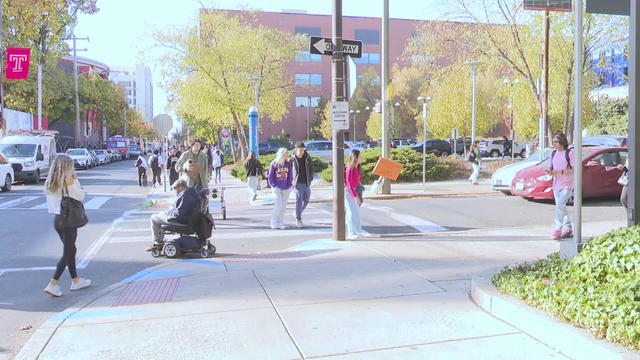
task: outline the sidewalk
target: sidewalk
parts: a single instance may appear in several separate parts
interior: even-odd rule
[[[496,239],[482,241],[455,233],[440,233],[432,239],[422,240],[377,238],[370,241],[342,242],[300,239],[298,245],[276,252],[260,254],[221,254],[209,259],[191,258],[172,260],[129,277],[110,287],[96,297],[85,297],[75,306],[54,316],[38,329],[16,359],[218,359],[514,359],[567,359],[562,350],[538,339],[510,323],[484,311],[470,299],[471,278],[477,275],[490,274],[509,264],[537,259],[560,249],[558,241],[511,238],[509,242],[498,238],[508,233],[492,234]],[[248,195],[242,183],[224,174],[225,196],[230,203],[247,202]]]

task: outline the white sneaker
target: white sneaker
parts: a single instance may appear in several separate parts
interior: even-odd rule
[[[91,285],[91,280],[82,278],[78,278],[80,279],[76,282],[72,282],[70,289],[70,290],[74,291],[79,290],[83,288],[85,288]]]
[[[54,285],[53,285],[50,283],[49,283],[46,288],[43,289],[44,292],[54,297],[61,297],[63,294],[58,284]]]
[[[362,238],[362,236],[360,235],[351,235],[346,237],[346,240],[357,240]]]
[[[296,220],[296,227],[300,229],[304,227],[304,226],[301,220]]]
[[[271,229],[275,229],[273,230],[280,228],[278,226],[274,225],[270,225]]]
[[[288,226],[283,224],[284,225],[280,225],[279,228],[280,230],[284,230],[288,228]]]

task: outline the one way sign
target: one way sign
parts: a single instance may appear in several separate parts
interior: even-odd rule
[[[318,37],[310,37],[310,52],[314,54],[327,55],[333,55],[333,48],[332,39],[328,38]],[[343,51],[344,55],[349,56],[355,58],[360,58],[362,55],[362,42],[353,40],[343,40]]]

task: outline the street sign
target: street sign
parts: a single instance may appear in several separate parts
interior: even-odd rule
[[[310,39],[310,52],[314,54],[325,55],[329,56],[333,54],[333,44],[331,38],[315,37],[311,36]],[[362,56],[362,41],[347,40],[343,40],[343,55],[358,58]]]
[[[572,10],[572,0],[524,0],[524,9],[529,10],[559,11],[567,11],[567,12]]]
[[[346,85],[348,90],[344,93],[348,93],[349,99],[353,97],[354,94],[357,87],[357,74],[356,65],[354,61],[351,57],[347,57],[347,65],[348,63],[347,70],[348,75],[347,78],[349,79]]]
[[[5,73],[7,79],[27,79],[28,77],[30,60],[31,50],[30,48],[6,48],[6,56]]]
[[[603,14],[616,15],[623,15],[630,16],[630,0],[609,0],[605,1],[599,0],[586,0],[586,12],[589,13]]]
[[[331,102],[331,108],[332,128],[335,130],[349,130],[349,103],[345,101],[340,102]]]
[[[229,130],[223,129],[220,131],[220,135],[224,140],[225,138],[225,140],[229,138],[230,135],[228,131]]]

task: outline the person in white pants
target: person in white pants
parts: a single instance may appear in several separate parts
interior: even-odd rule
[[[271,222],[271,228],[284,230],[288,227],[284,223],[284,215],[288,198],[290,194],[292,186],[292,165],[289,161],[289,155],[286,148],[280,148],[277,153],[275,158],[270,166],[268,180],[273,192],[276,197]]]
[[[250,201],[255,201],[257,197],[257,192],[260,180],[263,175],[263,169],[261,163],[258,161],[254,152],[250,152],[245,163],[245,170],[247,177],[247,182],[248,188],[250,195]]]
[[[468,156],[468,160],[471,164],[472,168],[472,173],[468,180],[473,184],[476,185],[478,184],[478,178],[480,170],[480,157],[478,153],[477,148],[478,143],[476,141],[471,145]]]

